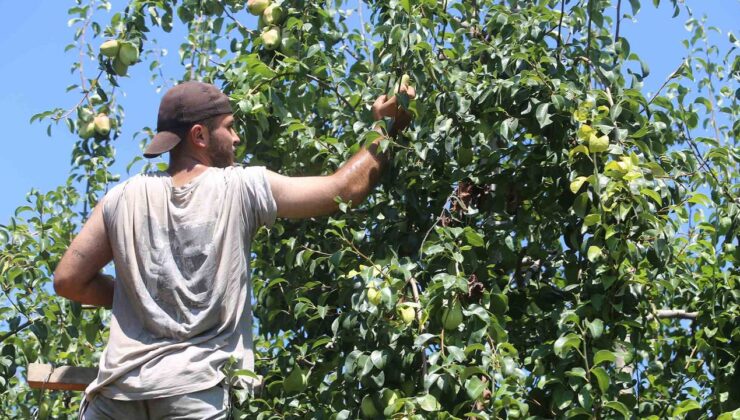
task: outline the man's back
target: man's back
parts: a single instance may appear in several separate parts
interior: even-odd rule
[[[87,389],[88,394],[100,393],[109,398],[128,400],[158,398],[192,392],[214,386],[224,378],[219,369],[231,355],[242,360],[242,368],[253,369],[250,296],[249,243],[257,227],[274,222],[276,207],[263,168],[230,167],[226,168],[209,168],[186,185],[174,187],[168,173],[158,173],[136,176],[112,189],[103,200],[103,218],[112,249],[116,273],[116,285],[109,343],[101,358],[99,377]]]

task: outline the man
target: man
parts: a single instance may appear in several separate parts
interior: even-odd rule
[[[54,287],[58,294],[81,303],[112,308],[109,342],[101,357],[98,376],[88,387],[79,415],[83,419],[204,418],[225,418],[228,412],[228,387],[221,369],[230,356],[238,359],[241,368],[253,370],[250,262],[250,241],[259,226],[272,224],[275,217],[304,218],[330,214],[337,210],[336,196],[356,204],[365,198],[377,180],[385,158],[377,151],[379,140],[360,150],[332,175],[312,177],[286,177],[262,168],[234,166],[234,152],[238,141],[228,97],[213,85],[188,81],[169,90],[160,103],[156,135],[144,153],[149,158],[169,152],[169,170],[135,176],[111,189],[96,207],[54,272]],[[398,108],[396,98],[379,97],[372,107],[374,118],[396,117],[396,129],[408,125],[409,115]],[[116,270],[116,281],[99,271],[112,260]],[[402,87],[413,98],[413,87]]]

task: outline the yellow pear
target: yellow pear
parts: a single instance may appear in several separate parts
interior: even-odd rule
[[[112,58],[117,56],[119,49],[119,45],[118,41],[114,40],[109,40],[101,44],[100,51],[104,56]]]
[[[249,12],[253,15],[258,16],[262,14],[265,9],[269,6],[270,2],[269,0],[247,0],[247,8]]]
[[[111,123],[109,117],[102,113],[97,115],[94,119],[94,127],[95,133],[103,137],[107,137],[111,130]]]

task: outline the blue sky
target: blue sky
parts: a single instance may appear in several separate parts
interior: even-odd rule
[[[0,120],[4,129],[3,151],[0,155],[0,176],[4,181],[1,188],[0,224],[6,224],[16,208],[24,203],[26,193],[33,187],[45,192],[63,184],[68,176],[71,150],[76,137],[63,126],[54,127],[50,138],[46,133],[46,123],[29,124],[30,117],[36,113],[58,107],[69,108],[79,100],[79,94],[65,92],[67,85],[79,82],[79,75],[70,73],[69,68],[77,57],[76,50],[64,51],[66,45],[72,42],[73,30],[67,26],[67,9],[73,5],[72,1],[34,1],[0,0],[0,8],[7,18],[0,27],[0,78],[5,84],[0,100]],[[649,64],[651,74],[645,83],[648,91],[655,90],[678,65],[686,53],[681,41],[689,36],[683,25],[687,17],[684,9],[679,17],[672,19],[672,8],[665,2],[656,10],[650,0],[642,0],[643,6],[635,22],[623,22],[622,32],[629,40],[633,51]],[[113,170],[126,178],[125,165],[140,153],[138,140],[133,139],[134,132],[145,126],[155,126],[157,109],[161,95],[150,82],[150,75],[145,65],[131,67],[129,77],[121,79],[120,83],[127,96],[119,99],[127,113],[123,133],[116,143],[118,163]],[[697,16],[708,15],[708,23],[722,29],[722,36],[713,35],[715,41],[727,47],[727,31],[739,32],[740,0],[696,0],[687,2]],[[170,53],[164,69],[166,76],[182,74],[177,62],[178,34],[156,37]],[[91,62],[87,66],[93,70],[95,64]]]

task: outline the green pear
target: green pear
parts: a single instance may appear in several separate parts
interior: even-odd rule
[[[368,287],[367,293],[368,299],[370,303],[376,306],[380,304],[382,296],[380,291],[373,285],[372,285]]]
[[[281,23],[284,16],[284,12],[281,6],[274,4],[272,4],[266,7],[262,15],[265,23],[269,25],[277,25]]]
[[[270,0],[247,0],[247,8],[249,12],[253,15],[257,16],[261,15],[264,11],[270,4]]]
[[[415,317],[415,312],[414,308],[409,306],[406,304],[399,304],[397,308],[402,320],[406,325],[410,325],[413,321]]]
[[[102,113],[97,115],[94,119],[94,129],[95,133],[102,137],[107,137],[111,130],[111,123],[109,117]]]
[[[112,58],[116,57],[119,51],[119,42],[115,40],[109,40],[101,44],[100,51],[104,56]]]
[[[293,369],[283,382],[283,387],[286,392],[290,394],[294,394],[302,392],[306,388],[307,384],[307,376],[298,365],[295,365]]]
[[[128,65],[124,64],[122,61],[117,58],[113,60],[113,68],[115,72],[118,76],[126,76],[127,74]]]
[[[275,27],[270,27],[270,28],[262,32],[261,37],[266,49],[273,50],[280,46],[281,34],[279,28]]]
[[[88,122],[81,122],[79,125],[78,132],[79,136],[83,139],[89,139],[95,135],[95,124],[92,120]]]
[[[121,42],[117,57],[124,65],[129,66],[135,63],[139,58],[139,51],[137,47],[133,43],[129,42]]]
[[[371,395],[365,395],[361,402],[361,411],[364,418],[375,418],[379,416],[379,413],[372,399]]]
[[[452,307],[445,308],[443,312],[442,319],[444,329],[449,330],[455,330],[462,322],[463,318],[462,309],[459,301],[455,301]]]

